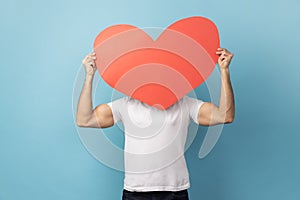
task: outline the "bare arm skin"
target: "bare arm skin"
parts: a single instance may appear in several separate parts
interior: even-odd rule
[[[85,81],[79,99],[77,111],[76,116],[76,121],[77,125],[81,127],[98,128],[106,128],[112,126],[114,123],[113,116],[112,112],[110,108],[107,104],[102,104],[98,105],[95,109],[93,109],[92,98],[92,85],[93,79],[96,69],[95,59],[96,59],[95,53],[86,55],[82,62],[84,66],[86,73]]]
[[[198,115],[198,121],[200,125],[208,126],[213,125],[228,123],[232,123],[234,119],[235,112],[234,97],[233,91],[230,79],[229,66],[230,62],[234,55],[225,48],[218,48],[217,52],[215,53],[219,55],[218,63],[220,67],[221,79],[222,86],[221,87],[221,93],[219,102],[219,106],[209,102],[204,103],[199,110]]]

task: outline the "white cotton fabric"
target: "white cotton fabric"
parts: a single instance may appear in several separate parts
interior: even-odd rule
[[[166,110],[161,110],[135,99],[128,97],[121,98],[108,103],[113,112],[114,123],[122,122],[124,126],[125,137],[124,152],[124,168],[125,172],[124,185],[124,189],[131,191],[177,191],[189,188],[190,186],[189,176],[184,155],[184,148],[188,130],[188,126],[190,122],[194,122],[198,124],[198,111],[204,102],[201,100],[185,96]]]

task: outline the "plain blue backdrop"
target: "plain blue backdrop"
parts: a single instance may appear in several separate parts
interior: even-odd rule
[[[83,57],[92,50],[93,40],[100,31],[113,24],[127,23],[140,27],[165,27],[182,18],[197,15],[206,17],[214,21],[219,28],[221,44],[236,54],[231,66],[231,75],[236,101],[236,117],[234,123],[225,126],[220,139],[211,153],[203,159],[198,159],[198,151],[203,139],[206,127],[200,127],[196,138],[186,154],[191,181],[190,200],[265,200],[300,199],[300,141],[299,120],[300,106],[299,102],[300,74],[299,48],[300,44],[300,2],[296,0],[281,0],[263,1],[259,0],[243,1],[239,0],[215,1],[200,0],[194,1],[165,0],[89,1],[75,1],[1,0],[0,25],[0,51],[1,55],[0,90],[1,94],[0,107],[0,200],[85,200],[120,200],[123,183],[123,173],[106,167],[91,156],[80,141],[73,118],[72,103],[73,84]],[[199,98],[209,100],[204,87],[200,86],[196,91]],[[98,90],[105,97],[113,92],[108,86]],[[119,137],[122,142],[122,135],[117,134],[111,137]]]

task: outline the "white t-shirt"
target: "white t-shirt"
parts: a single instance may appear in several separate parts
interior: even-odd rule
[[[123,122],[125,135],[124,156],[124,168],[125,172],[124,185],[124,189],[131,191],[177,191],[189,188],[190,186],[189,176],[184,155],[184,150],[188,129],[189,123],[193,121],[198,124],[198,112],[201,106],[204,102],[200,100],[185,96],[166,110],[161,110],[135,99],[128,97],[121,98],[108,103],[112,111],[115,125],[119,121]]]

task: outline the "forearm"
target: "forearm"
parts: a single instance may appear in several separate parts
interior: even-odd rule
[[[86,75],[85,81],[79,99],[78,103],[77,112],[76,116],[77,124],[84,124],[88,122],[92,117],[93,113],[92,96],[92,88],[93,76],[91,75]]]
[[[234,117],[235,112],[234,97],[233,91],[230,79],[229,67],[225,69],[220,69],[221,73],[221,81],[222,85],[221,88],[221,92],[219,106],[219,110],[223,115],[225,122],[232,122]]]

